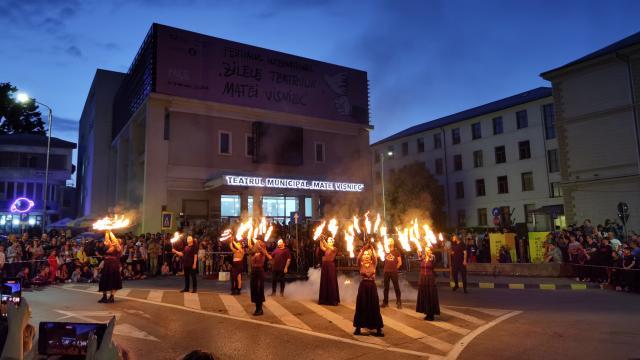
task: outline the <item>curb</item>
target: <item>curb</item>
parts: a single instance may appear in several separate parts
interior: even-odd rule
[[[466,286],[470,288],[491,289],[529,290],[533,290],[531,289],[548,291],[559,290],[571,290],[575,291],[594,290],[602,290],[606,288],[598,284],[583,284],[585,283],[567,284],[541,283],[504,283],[482,282],[468,282]],[[452,288],[455,286],[454,282],[448,282],[440,281],[436,283],[440,287],[448,287]],[[410,282],[414,286],[418,286],[417,282]]]

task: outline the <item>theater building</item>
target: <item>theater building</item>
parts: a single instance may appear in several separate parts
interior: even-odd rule
[[[80,163],[79,179],[105,179],[99,186],[79,180],[80,208],[85,215],[101,213],[116,205],[139,210],[138,231],[160,231],[163,211],[191,223],[237,217],[247,214],[272,217],[279,221],[288,221],[295,211],[302,218],[317,218],[343,207],[363,208],[369,205],[370,187],[368,84],[366,72],[238,43],[153,23],[127,74],[105,73],[107,83],[118,82],[118,86],[96,86],[101,79],[96,76],[81,119],[81,134],[90,132],[99,122],[104,130],[94,133],[93,145],[80,143],[85,155]],[[112,103],[107,112],[91,111],[103,102]],[[99,206],[88,206],[105,193],[108,198]],[[94,145],[108,139],[108,147],[99,148]]]

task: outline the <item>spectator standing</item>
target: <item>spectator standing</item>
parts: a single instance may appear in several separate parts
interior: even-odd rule
[[[158,258],[161,252],[160,246],[157,239],[152,239],[149,244],[148,251],[149,263],[150,271],[150,275],[156,276],[158,271]]]
[[[545,262],[552,263],[562,263],[563,261],[562,253],[558,247],[552,242],[548,243],[548,248],[547,253],[545,256]]]
[[[455,284],[452,290],[455,291],[459,288],[458,281],[458,275],[461,274],[462,280],[463,290],[466,295],[467,291],[467,257],[468,255],[466,246],[461,242],[457,235],[453,235],[452,240],[452,249],[451,247],[452,255],[451,257],[452,261],[452,267],[453,279]]]

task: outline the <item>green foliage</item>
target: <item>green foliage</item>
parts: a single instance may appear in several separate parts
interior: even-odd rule
[[[443,208],[445,204],[444,192],[444,188],[428,170],[423,162],[416,162],[398,169],[389,176],[389,180],[386,183],[386,206],[389,223],[394,224],[399,224],[407,222],[414,218],[427,219],[431,220],[434,226],[438,229],[446,226],[446,220]]]
[[[38,106],[35,101],[31,101],[25,104],[20,103],[15,100],[16,87],[8,83],[0,83],[0,135],[9,134],[31,134],[46,135],[45,125],[38,110]]]

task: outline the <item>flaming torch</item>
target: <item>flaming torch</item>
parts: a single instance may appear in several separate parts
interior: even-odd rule
[[[230,239],[233,235],[231,229],[228,229],[224,230],[219,239],[221,241],[226,241]]]
[[[337,220],[334,218],[332,219],[331,219],[327,227],[327,228],[331,234],[331,236],[335,239],[337,232],[339,228]]]
[[[112,218],[108,216],[98,220],[93,224],[93,229],[98,230],[107,230],[109,231],[117,229],[126,228],[130,226],[130,220],[123,215],[116,215]]]
[[[170,240],[171,243],[174,244],[181,239],[181,234],[177,231],[176,231],[173,236]]]
[[[314,234],[313,239],[315,242],[321,236],[324,229],[326,225],[326,221],[324,221],[314,230]]]
[[[354,248],[353,243],[355,236],[353,225],[350,225],[348,229],[344,231],[344,239],[345,237],[347,251],[349,252],[350,258],[354,258]]]
[[[366,234],[371,234],[372,226],[371,222],[369,218],[369,211],[367,211],[364,216],[365,220],[365,226]]]

